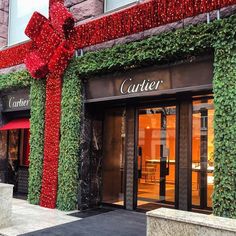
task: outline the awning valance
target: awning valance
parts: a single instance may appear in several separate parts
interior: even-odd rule
[[[0,128],[1,132],[3,130],[7,130],[22,129],[29,129],[30,127],[30,123],[29,119],[25,118],[21,118],[23,119],[18,119],[10,121],[9,122],[5,124],[1,127]]]

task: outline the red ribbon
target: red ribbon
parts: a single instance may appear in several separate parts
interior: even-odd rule
[[[58,179],[58,161],[59,153],[60,131],[61,100],[62,78],[64,72],[74,52],[74,48],[72,44],[70,44],[70,38],[74,36],[74,17],[61,3],[55,2],[50,8],[50,20],[49,20],[36,11],[31,18],[25,30],[26,35],[32,39],[33,43],[30,53],[25,57],[25,64],[32,77],[38,79],[46,77],[46,99],[44,143],[44,153],[43,168],[42,185],[40,201],[40,206],[51,208],[55,208],[56,202]]]

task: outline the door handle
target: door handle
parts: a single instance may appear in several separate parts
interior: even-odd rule
[[[138,157],[140,160],[140,165],[138,171],[138,178],[141,178],[142,176],[142,147],[138,147]]]
[[[165,158],[167,159],[166,163],[167,163],[166,171],[166,175],[169,175],[169,170],[170,162],[169,157]]]

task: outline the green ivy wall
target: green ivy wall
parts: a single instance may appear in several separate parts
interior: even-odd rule
[[[44,110],[45,94],[45,90],[44,81],[37,81],[31,78],[28,72],[24,71],[17,72],[3,75],[0,75],[0,90],[11,89],[17,88],[30,87],[31,114],[30,123],[30,134],[31,132],[30,141],[30,157],[29,180],[29,190],[28,199],[30,203],[34,204],[38,204],[40,195],[41,187],[42,166],[43,158],[43,150],[44,128]]]
[[[62,210],[70,210],[75,209],[77,201],[78,177],[78,161],[80,136],[81,92],[81,79],[95,74],[111,72],[117,70],[121,70],[153,64],[164,64],[204,54],[214,54],[214,76],[213,80],[215,115],[214,121],[215,135],[215,189],[213,199],[213,208],[214,214],[227,217],[236,218],[236,87],[235,83],[236,77],[236,43],[235,34],[236,16],[232,16],[223,20],[213,22],[209,24],[202,24],[166,33],[140,41],[118,46],[100,51],[87,53],[82,57],[73,59],[64,76],[62,97],[61,141],[60,148],[59,173],[59,178],[57,202],[57,207]],[[29,188],[29,199],[31,203],[38,204],[41,186],[42,165],[43,151],[43,124],[45,92],[45,87],[43,82],[35,81],[31,87],[32,110],[31,113],[31,158]],[[28,73],[22,72],[28,78]],[[0,76],[0,85],[3,80]],[[12,81],[9,86],[15,85]]]
[[[31,106],[30,131],[31,135],[30,136],[30,165],[29,172],[28,199],[31,204],[38,204],[40,200],[41,185],[42,175],[43,157],[44,153],[44,118],[45,106],[44,108],[45,100],[45,93],[46,89],[44,80],[36,80],[31,77],[31,88],[30,92]]]
[[[57,205],[58,209],[65,210],[72,210],[76,208],[77,202],[77,196],[79,180],[78,179],[79,152],[80,130],[80,121],[82,100],[81,95],[81,83],[72,65],[67,70],[64,76],[62,95],[62,105],[61,128],[60,157],[59,159],[58,182],[58,186]]]
[[[215,160],[214,182],[213,209],[215,215],[227,217],[236,218],[236,33],[235,28],[236,22],[234,17],[232,22],[223,24],[221,29],[218,33],[218,37],[214,44],[215,52],[214,75],[213,85],[215,113],[214,122],[215,138],[214,142],[215,150],[214,156]]]

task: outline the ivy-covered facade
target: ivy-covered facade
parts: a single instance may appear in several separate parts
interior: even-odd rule
[[[87,94],[86,89],[90,79],[97,80],[104,75],[116,75],[116,73],[125,73],[154,66],[162,67],[166,65],[174,65],[179,62],[181,65],[190,64],[199,58],[210,58],[213,63],[212,89],[208,88],[207,93],[214,98],[214,176],[213,213],[220,216],[236,218],[236,151],[235,138],[236,134],[235,117],[235,101],[236,49],[236,41],[235,32],[236,18],[233,14],[231,17],[220,20],[188,27],[160,34],[143,40],[93,52],[89,52],[82,56],[73,59],[66,71],[63,78],[61,109],[60,140],[60,152],[58,174],[57,208],[61,210],[72,210],[78,207],[82,208],[102,204],[102,192],[104,188],[103,178],[105,174],[102,170],[96,170],[96,166],[101,165],[102,160],[95,157],[104,155],[104,150],[98,146],[105,142],[103,137],[95,138],[95,130],[100,130],[102,136],[105,121],[99,122],[103,116],[103,107],[110,106],[116,108],[124,102],[126,107],[133,106],[133,101],[128,98],[111,101],[98,101],[93,104],[86,102]],[[0,76],[0,90],[12,89],[18,87],[30,87],[31,110],[30,127],[30,159],[28,195],[29,202],[33,204],[39,204],[40,198],[43,162],[44,126],[45,82],[32,79],[26,71],[21,71],[10,74]],[[131,186],[132,192],[128,197],[124,197],[124,207],[131,209],[137,207],[134,203],[137,199],[135,186]],[[178,166],[178,175],[175,179],[175,194],[179,196],[180,187],[178,185],[180,175],[186,175],[191,182],[191,171],[192,163],[186,162],[187,172],[182,174]],[[139,164],[126,162],[124,167],[126,191],[129,177],[135,184],[135,169],[129,172],[127,169]],[[181,206],[182,199],[175,199],[177,209],[192,210],[191,200],[187,200],[192,188],[191,186],[184,195],[187,203]],[[134,140],[133,147],[126,143],[124,149],[129,151],[135,160],[141,153],[136,149],[137,137],[128,137]],[[168,96],[163,99],[162,94],[150,97],[159,102],[163,101],[168,103]],[[135,129],[127,118],[125,124],[125,130]],[[176,91],[174,96],[184,93]],[[125,117],[129,116],[127,109]],[[145,181],[149,182],[149,175]],[[156,182],[151,179],[150,184]],[[199,96],[196,92],[193,96]],[[150,102],[147,99],[146,105]],[[131,176],[127,175],[128,171]]]

